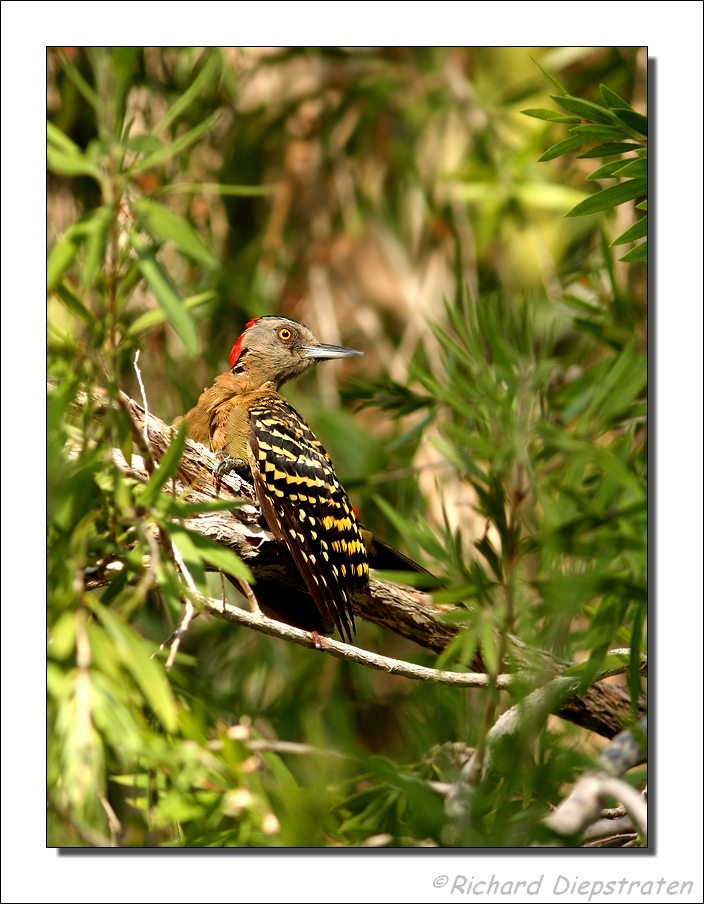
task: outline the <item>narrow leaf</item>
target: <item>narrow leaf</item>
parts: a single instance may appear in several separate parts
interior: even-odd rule
[[[599,157],[606,157],[638,150],[642,147],[638,144],[625,142],[609,142],[590,149],[579,156],[579,159],[585,159]]]
[[[628,103],[605,85],[600,85],[600,90],[605,103],[611,108],[623,108],[632,109]]]
[[[575,123],[579,121],[577,118],[568,116],[556,111],[534,108],[519,111],[524,115],[546,121],[561,123]]]
[[[93,610],[113,642],[116,653],[123,667],[130,673],[159,720],[168,732],[174,732],[177,728],[176,706],[162,666],[155,660],[151,659],[147,644],[130,625],[125,624],[110,610],[95,600],[91,603]]]
[[[615,178],[615,173],[624,167],[625,161],[623,160],[611,160],[600,167],[587,177],[587,181],[594,181],[607,178]]]
[[[647,117],[631,109],[614,109],[614,114],[630,129],[642,135],[647,137],[648,131],[648,126]]]
[[[159,134],[178,118],[202,92],[205,87],[213,78],[220,68],[221,62],[219,56],[215,53],[210,53],[203,67],[200,72],[183,94],[181,94],[175,102],[153,128],[153,134]]]
[[[623,129],[610,125],[591,124],[587,125],[579,125],[569,130],[572,134],[583,136],[583,138],[606,139],[610,140],[623,139],[624,135]]]
[[[194,322],[185,308],[179,295],[168,276],[156,259],[153,253],[144,243],[135,232],[129,231],[130,242],[137,253],[139,269],[157,298],[174,330],[183,343],[188,354],[193,357],[198,353],[199,347],[198,335]]]
[[[81,154],[68,154],[50,146],[46,151],[47,166],[52,171],[60,175],[71,176],[76,176],[85,175],[90,176],[100,182],[102,179],[102,174],[100,170],[91,163]]]
[[[644,178],[647,177],[647,157],[639,157],[623,162],[623,165],[615,170],[614,174],[621,178],[626,176],[633,177],[640,176]]]
[[[629,242],[634,241],[647,235],[647,215],[636,222],[617,238],[611,242],[611,246],[622,244]]]
[[[193,541],[195,536],[180,526],[169,525],[170,540],[177,546],[186,567],[201,593],[207,593],[207,586],[203,558]]]
[[[586,120],[593,122],[607,124],[612,124],[616,121],[614,115],[610,110],[588,101],[568,95],[566,96],[550,96],[562,107]]]
[[[180,538],[182,533],[186,534],[201,558],[211,566],[217,568],[234,577],[243,579],[250,583],[254,583],[254,579],[250,570],[245,564],[233,551],[222,546],[196,532],[191,532],[184,528],[179,528],[179,547],[181,547]]]
[[[69,311],[80,319],[92,330],[98,329],[98,321],[82,302],[64,282],[60,282],[55,288],[55,292],[57,296]]]
[[[621,258],[619,260],[630,263],[633,262],[647,263],[647,241],[638,245]]]
[[[159,465],[151,476],[148,482],[144,487],[141,496],[141,503],[146,506],[153,506],[162,488],[166,484],[167,480],[175,475],[185,446],[186,431],[183,424],[173,438]]]
[[[96,272],[103,262],[111,225],[113,221],[114,209],[113,205],[104,205],[96,210],[86,234],[86,252],[85,263],[81,277],[82,286],[85,290],[92,285]]]
[[[166,311],[162,308],[156,308],[138,317],[128,329],[127,334],[131,336],[137,335],[158,324],[164,322],[167,318]],[[189,310],[193,309],[207,302],[217,298],[217,293],[213,290],[209,290],[183,299],[183,306]]]
[[[182,252],[197,261],[213,268],[218,267],[218,261],[193,228],[187,221],[173,213],[161,204],[145,198],[134,200],[133,207],[146,231],[155,237],[164,241],[172,240]]]
[[[557,143],[551,147],[540,157],[538,162],[544,162],[579,149],[585,144],[585,139],[577,136],[572,136]]]
[[[66,230],[58,239],[51,250],[46,264],[47,288],[50,292],[57,287],[67,269],[69,268],[76,256],[80,242],[79,238],[74,231]]]
[[[645,610],[644,606],[637,606],[635,613],[631,637],[631,654],[628,671],[628,683],[631,699],[631,704],[635,714],[638,710],[638,703],[641,687],[641,674],[640,670],[641,658],[640,654],[643,630]]]
[[[611,186],[600,191],[580,203],[565,215],[569,217],[587,215],[613,208],[646,193],[647,189],[647,179],[633,179]]]
[[[178,192],[183,193],[215,194],[225,196],[259,197],[273,194],[278,188],[277,184],[254,185],[243,185],[208,183],[173,183],[157,187],[150,194],[152,198],[165,194]]]
[[[66,135],[52,123],[47,120],[47,141],[54,144],[59,150],[68,155],[81,156],[82,153],[79,147]]]
[[[128,171],[130,176],[155,167],[188,147],[210,131],[219,119],[222,112],[218,110],[197,126],[171,143],[165,146],[144,158],[135,162]]]
[[[548,72],[532,57],[530,57],[531,61],[536,65],[541,72],[551,83],[561,95],[567,95],[568,93],[558,81]]]
[[[70,79],[87,102],[98,112],[101,105],[100,99],[95,91],[86,81],[78,69],[63,51],[58,54],[62,66]]]

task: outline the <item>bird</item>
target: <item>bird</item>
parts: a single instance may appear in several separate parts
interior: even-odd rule
[[[183,417],[188,437],[209,447],[221,459],[215,470],[216,479],[233,469],[250,473],[259,505],[270,532],[287,547],[317,608],[319,619],[313,619],[314,628],[330,634],[335,627],[344,641],[351,642],[356,631],[351,599],[355,592],[368,589],[369,565],[366,541],[350,500],[338,479],[329,455],[298,412],[278,391],[283,384],[321,362],[363,354],[355,349],[321,343],[306,326],[290,318],[268,315],[251,319],[233,346],[229,356],[230,371],[217,376],[213,384],[202,392],[196,405]],[[279,616],[286,607],[280,604],[274,608]]]

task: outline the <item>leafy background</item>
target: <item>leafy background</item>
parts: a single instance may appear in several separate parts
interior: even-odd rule
[[[440,659],[442,667],[459,667],[478,647],[497,672],[504,652],[492,641],[494,624],[570,659],[586,659],[585,685],[611,646],[645,648],[646,560],[646,273],[636,224],[646,185],[590,209],[596,190],[629,182],[597,150],[626,127],[636,147],[618,150],[617,163],[640,166],[639,121],[614,123],[601,83],[640,115],[646,112],[645,50],[637,48],[450,48],[318,49],[63,48],[48,51],[48,371],[59,383],[49,402],[49,554],[48,779],[50,844],[342,846],[527,845],[545,840],[540,819],[592,762],[601,741],[556,719],[471,804],[470,817],[454,818],[426,782],[454,780],[467,747],[477,746],[506,702],[483,692],[416,684],[334,661],[216,622],[195,622],[165,683],[162,664],[149,658],[180,617],[176,573],[145,570],[149,525],[172,523],[156,493],[123,480],[106,450],[132,447],[124,419],[76,417],[70,405],[82,389],[98,386],[140,397],[132,361],[137,350],[151,410],[166,420],[184,412],[226,363],[230,346],[250,317],[276,311],[306,322],[322,340],[363,348],[366,357],[324,368],[285,390],[328,449],[366,524],[444,579],[438,602],[472,602],[457,615],[468,630]],[[361,625],[359,645],[429,665],[439,664],[431,655],[370,625]],[[122,578],[100,593],[84,590],[81,574],[108,555],[123,563]],[[250,740],[308,743],[307,755],[252,754]],[[578,100],[597,106],[571,109],[531,56]],[[639,689],[637,669],[620,679]],[[643,787],[642,770],[628,779]]]

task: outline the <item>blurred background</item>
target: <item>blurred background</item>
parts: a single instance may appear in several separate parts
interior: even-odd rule
[[[438,343],[428,325],[446,323],[445,302],[453,303],[463,294],[539,295],[553,314],[566,292],[584,292],[584,263],[601,266],[601,224],[596,217],[564,219],[563,214],[586,195],[591,161],[569,157],[538,164],[542,151],[565,134],[564,126],[526,118],[519,111],[545,102],[552,88],[530,57],[560,78],[574,95],[595,100],[602,80],[637,108],[645,101],[646,55],[645,48],[151,48],[123,50],[124,77],[129,78],[125,115],[133,148],[143,149],[173,102],[200,71],[200,89],[171,130],[181,136],[217,112],[219,119],[192,147],[134,177],[129,192],[145,191],[192,224],[212,253],[207,266],[189,259],[170,243],[161,250],[161,260],[183,295],[210,294],[194,311],[200,339],[200,352],[190,359],[168,322],[141,335],[141,368],[154,411],[167,421],[191,407],[216,374],[225,371],[230,348],[251,317],[275,312],[305,322],[322,341],[363,349],[365,358],[320,368],[284,391],[316,429],[370,526],[379,525],[366,482],[404,512],[418,501],[414,489],[397,475],[413,465],[427,496],[439,498],[431,429],[415,444],[394,442],[422,420],[422,414],[392,420],[364,410],[350,417],[338,408],[341,383],[354,401],[354,384],[386,379],[405,384],[414,357],[439,371]],[[48,108],[50,121],[85,148],[100,138],[95,114],[60,63],[63,57],[90,79],[91,61],[85,50],[68,48],[48,53]],[[91,179],[69,179],[49,173],[47,207],[48,247],[80,214],[98,203],[97,187]],[[122,312],[125,328],[159,304],[147,285],[134,292]],[[645,270],[616,263],[619,279],[642,301],[645,296]],[[461,487],[439,485],[454,524],[471,516],[460,499]],[[126,343],[119,375],[129,395],[138,391]],[[630,205],[614,209],[614,237],[635,219]],[[59,300],[49,300],[49,322],[68,326],[68,315]],[[564,311],[563,331],[570,332],[570,311]]]
[[[646,267],[622,262],[608,245],[638,218],[631,202],[599,215],[564,218],[594,187],[586,181],[597,162],[570,154],[538,163],[545,150],[568,135],[565,123],[527,117],[521,110],[550,107],[555,89],[536,62],[576,97],[599,103],[602,82],[639,112],[646,112],[646,48],[82,48],[62,47],[47,52],[47,108],[54,150],[78,146],[84,162],[78,167],[48,159],[47,205],[49,373],[79,373],[86,383],[116,383],[139,400],[133,361],[136,349],[151,411],[168,422],[188,410],[227,363],[230,348],[250,318],[275,312],[302,321],[324,342],[357,347],[365,356],[322,366],[283,390],[326,447],[365,524],[446,580],[444,602],[466,601],[469,593],[482,613],[469,647],[487,643],[480,625],[501,623],[560,654],[587,656],[633,628],[625,612],[645,586],[645,516],[615,548],[613,536],[624,536],[621,491],[641,497],[614,464],[590,456],[592,447],[622,441],[625,472],[645,473]],[[288,738],[392,757],[437,772],[454,768],[450,752],[441,768],[428,752],[445,743],[476,743],[477,694],[405,682],[332,660],[324,662],[287,645],[202,619],[183,644],[184,660],[172,679],[202,733],[237,722],[264,737]],[[376,760],[371,778],[353,794],[358,819],[337,837],[329,819],[340,799],[328,788],[342,768],[327,760],[328,789],[299,801],[301,820],[288,823],[274,786],[254,790],[238,763],[238,781],[265,800],[243,836],[242,818],[227,843],[345,844],[378,831],[438,843],[490,843],[486,828],[448,829],[432,804],[417,801],[418,825],[405,825],[408,801]],[[372,626],[361,626],[359,644],[432,665],[435,657]],[[520,426],[534,418],[575,431],[580,447],[546,442],[534,457]],[[578,731],[555,722],[558,733],[571,732],[555,776],[546,764],[538,782],[556,789],[582,756]],[[161,603],[151,598],[128,618],[140,634],[158,643],[167,635]],[[605,412],[594,392],[603,376],[604,395],[627,382],[628,439],[621,440],[622,410]],[[129,263],[137,225],[158,258],[158,272]],[[299,796],[321,769],[303,760],[286,778]],[[50,513],[60,512],[69,477],[50,475]],[[167,836],[168,815],[146,832],[134,819],[134,843]],[[619,485],[618,493],[594,487],[601,466]],[[168,313],[172,289],[183,302],[188,323]],[[496,510],[521,512],[519,529]],[[595,635],[588,622],[607,597]],[[613,350],[625,355],[610,383]],[[585,424],[598,413],[605,418],[591,434]],[[513,842],[529,838],[519,818]],[[385,786],[384,806],[367,789]],[[130,806],[112,802],[127,825]],[[585,486],[592,506],[580,508]],[[277,815],[264,829],[262,812]],[[618,558],[621,585],[611,573]],[[109,209],[103,226],[95,212]]]

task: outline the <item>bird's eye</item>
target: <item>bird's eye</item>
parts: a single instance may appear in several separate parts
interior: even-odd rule
[[[279,330],[278,335],[281,340],[285,341],[289,341],[292,337],[292,331],[289,329],[284,327]]]

